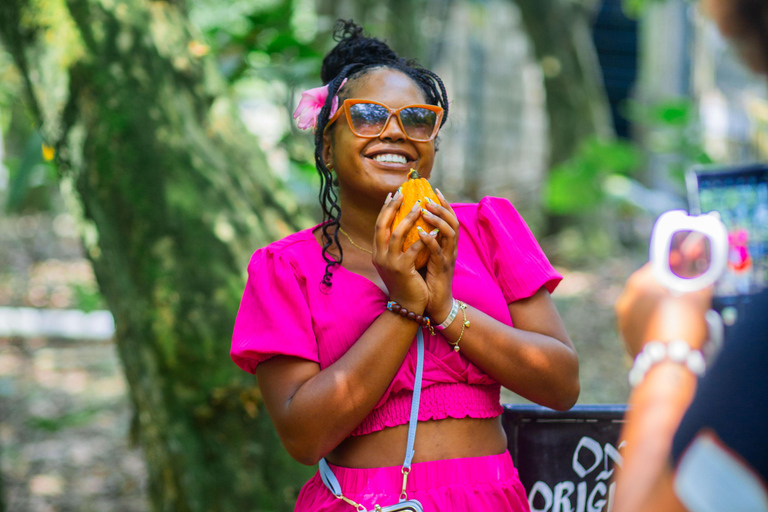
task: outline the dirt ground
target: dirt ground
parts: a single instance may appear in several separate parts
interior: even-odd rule
[[[136,512],[145,510],[146,472],[140,450],[128,441],[131,409],[116,350],[110,341],[0,338],[0,459],[7,512]],[[0,218],[0,307],[32,306],[50,308],[71,308],[98,303],[92,298],[93,278],[67,217],[38,215],[33,218]],[[625,403],[629,391],[626,376],[629,364],[615,332],[612,305],[628,275],[640,262],[627,257],[598,262],[582,269],[559,268],[566,278],[553,296],[580,356],[582,391],[579,403]],[[512,393],[504,392],[502,401],[510,403],[526,402]]]

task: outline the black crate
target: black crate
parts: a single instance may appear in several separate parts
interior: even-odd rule
[[[504,405],[503,424],[508,437],[508,447],[528,496],[532,512],[590,512],[609,511],[614,489],[611,479],[615,464],[621,464],[621,448],[617,444],[626,409],[626,405],[579,405],[566,412],[559,412],[539,406],[517,405]]]

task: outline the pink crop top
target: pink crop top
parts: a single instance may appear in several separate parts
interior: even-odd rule
[[[255,251],[248,267],[248,279],[235,324],[231,350],[232,360],[243,369],[253,374],[259,363],[275,355],[288,355],[313,361],[326,368],[342,356],[385,309],[388,297],[371,281],[342,267],[335,267],[330,290],[319,285],[326,269],[321,248],[313,234],[313,228],[296,233]],[[454,296],[505,324],[513,325],[507,304],[533,295],[544,285],[551,293],[562,278],[552,267],[522,218],[507,199],[486,197],[478,204],[458,204],[452,205],[461,224],[453,287]],[[433,336],[425,331],[425,356],[419,420],[472,417],[491,418],[501,414],[500,385],[452,348],[438,332]],[[401,367],[377,405],[351,435],[363,435],[408,422],[416,362],[416,346],[414,342]]]

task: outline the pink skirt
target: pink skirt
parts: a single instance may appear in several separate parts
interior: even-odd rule
[[[497,455],[414,463],[408,478],[407,489],[408,499],[418,499],[426,512],[486,511],[501,512],[529,512],[529,504],[517,471],[508,452]],[[402,483],[401,466],[366,469],[344,468],[330,465],[339,482],[344,495],[366,507],[369,511],[374,509],[374,505],[388,506],[397,503]],[[324,486],[318,472],[301,490],[295,508],[295,512],[354,512],[353,506],[337,498]]]

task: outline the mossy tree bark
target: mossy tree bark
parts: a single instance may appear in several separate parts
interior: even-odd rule
[[[253,249],[307,225],[291,197],[271,173],[263,155],[237,119],[213,63],[195,37],[182,2],[158,0],[3,0],[0,4],[0,34],[24,77],[29,104],[49,145],[56,148],[64,187],[83,214],[85,244],[100,286],[116,321],[116,340],[136,412],[135,431],[148,461],[151,507],[157,511],[196,511],[291,510],[298,487],[308,472],[288,460],[261,406],[254,378],[235,368],[228,355],[230,336],[244,282],[244,270]]]
[[[550,169],[561,163],[573,154],[581,141],[590,136],[609,138],[614,136],[607,99],[602,81],[600,68],[592,39],[591,16],[600,1],[594,0],[514,0],[519,6],[527,33],[531,40],[545,77],[546,100],[549,124],[551,151],[549,165]]]

